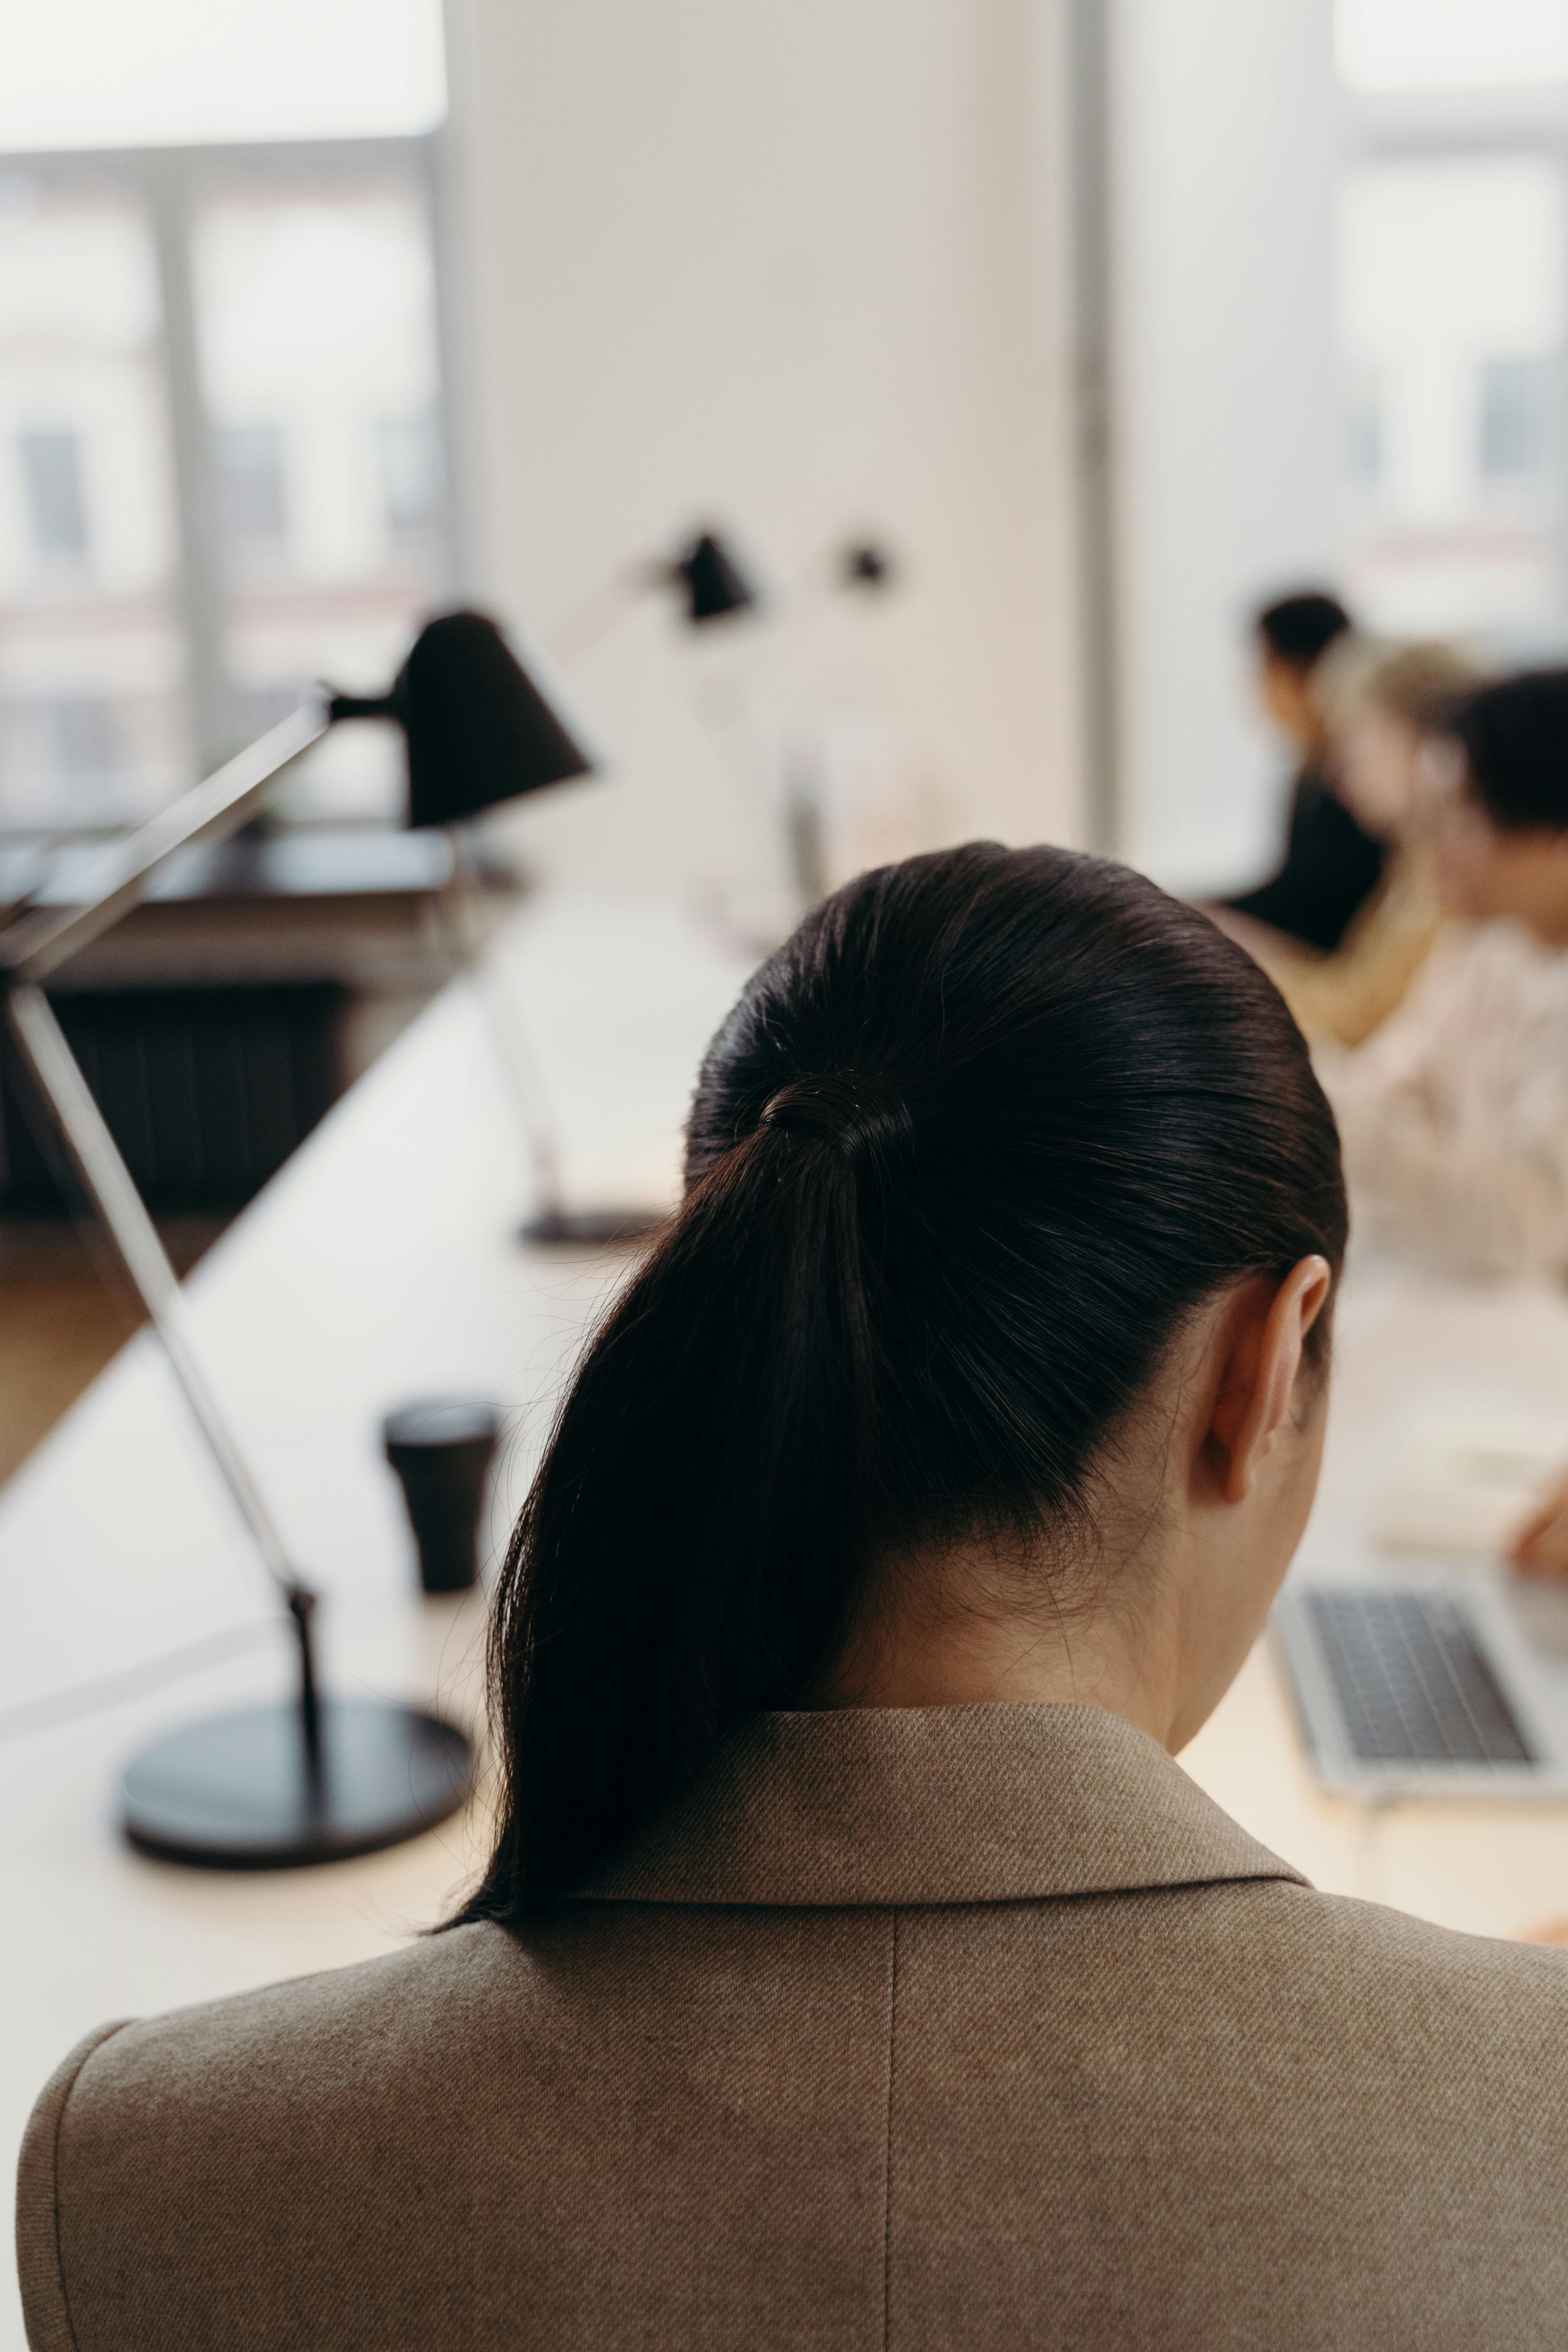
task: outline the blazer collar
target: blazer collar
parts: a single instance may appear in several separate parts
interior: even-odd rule
[[[952,1707],[781,1713],[752,1717],[730,1738],[707,1775],[579,1893],[590,1900],[720,1906],[847,1906],[994,1903],[1247,1879],[1304,1880],[1217,1808],[1152,1738],[1118,1717],[1091,1706],[980,1705]]]

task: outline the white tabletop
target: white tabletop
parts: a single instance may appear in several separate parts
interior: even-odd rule
[[[0,1745],[7,1801],[1,1811],[0,2135],[7,2166],[32,2099],[60,2054],[91,2025],[371,1956],[415,1935],[447,1906],[482,1845],[482,1821],[452,1826],[394,1853],[326,1869],[271,1875],[202,1875],[140,1860],[118,1842],[111,1810],[116,1767],[147,1738],[188,1717],[286,1685],[289,1658],[265,1587],[150,1339],[124,1350],[0,1496],[0,1711],[234,1628],[258,1627],[253,1645],[186,1682]],[[495,1396],[517,1416],[495,1495],[493,1538],[520,1501],[561,1375],[617,1276],[615,1260],[553,1261],[517,1246],[513,1230],[528,1204],[525,1153],[473,999],[460,987],[446,993],[339,1107],[201,1267],[190,1291],[211,1364],[303,1570],[321,1587],[324,1666],[331,1684],[477,1706],[478,1608],[418,1600],[399,1494],[378,1453],[377,1421],[390,1404],[453,1389]],[[743,969],[675,912],[649,903],[550,899],[529,909],[504,947],[503,964],[530,1012],[571,1140],[568,1180],[582,1203],[672,1197],[681,1123],[699,1053],[732,999]],[[1237,1819],[1327,1888],[1374,1895],[1459,1927],[1505,1935],[1568,1907],[1568,1823],[1560,1811],[1408,1807],[1371,1819],[1314,1790],[1269,1657],[1260,1650],[1183,1762]],[[1325,1475],[1301,1560],[1336,1573],[1363,1559],[1367,1496],[1400,1423],[1435,1405],[1559,1413],[1568,1444],[1568,1302],[1541,1291],[1460,1289],[1375,1269],[1353,1274],[1342,1300]],[[23,2344],[13,2284],[0,2290],[0,2348]]]
[[[1408,1433],[1436,1418],[1473,1423],[1555,1418],[1568,1459],[1568,1299],[1553,1288],[1450,1283],[1384,1265],[1359,1265],[1352,1255],[1337,1315],[1330,1421],[1318,1498],[1291,1575],[1321,1578],[1423,1570],[1421,1562],[1380,1557],[1366,1533],[1375,1494]],[[1509,1937],[1568,1915],[1568,1810],[1554,1804],[1407,1804],[1376,1811],[1325,1797],[1312,1785],[1271,1650],[1264,1643],[1181,1761],[1223,1806],[1322,1887],[1383,1901],[1464,1931]],[[1568,1704],[1568,1591],[1521,1585],[1504,1570],[1477,1566],[1461,1572],[1490,1579],[1528,1631],[1538,1657]]]

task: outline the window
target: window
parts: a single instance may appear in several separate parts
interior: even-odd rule
[[[383,417],[376,429],[386,530],[393,545],[419,544],[438,526],[442,499],[441,452],[437,416],[426,409],[412,416]]]
[[[436,128],[445,110],[441,11],[437,0],[268,0],[265,9],[241,0],[53,0],[30,13],[9,45],[0,89],[0,152],[102,151],[422,134]]]
[[[56,772],[64,779],[100,791],[118,775],[123,765],[121,740],[114,704],[106,698],[66,697],[49,706],[53,727]]]
[[[157,253],[150,216],[131,188],[96,168],[43,173],[0,167],[0,827],[113,824],[151,813],[195,772],[178,590],[178,551],[170,426],[163,372]],[[112,760],[85,757],[75,720],[58,714],[95,708],[103,740],[118,745]]]
[[[1492,483],[1534,485],[1550,477],[1556,460],[1562,404],[1561,371],[1554,356],[1484,360],[1479,370],[1479,471]]]
[[[1338,0],[1335,26],[1336,59],[1341,79],[1352,89],[1364,92],[1446,89],[1473,90],[1482,87],[1542,83],[1568,76],[1568,10],[1560,0]]]
[[[1344,459],[1347,478],[1357,491],[1366,495],[1375,494],[1384,474],[1384,446],[1382,385],[1374,373],[1369,372],[1363,382],[1353,386],[1347,404]]]
[[[281,432],[276,425],[216,425],[212,436],[217,483],[220,537],[226,548],[260,547],[281,550],[286,539]]]
[[[30,697],[13,692],[0,707],[0,751],[8,770],[27,777],[30,815],[37,826],[48,828],[113,823],[127,796],[135,793],[137,749],[145,750],[146,704],[134,697],[68,691]]]
[[[1471,635],[1501,657],[1543,653],[1568,635],[1568,513],[1563,505],[1564,353],[1568,344],[1568,0],[1337,0],[1336,47],[1344,96],[1345,148],[1338,236],[1338,331],[1343,375],[1347,585],[1357,609],[1374,627]]]
[[[68,431],[23,432],[18,442],[30,538],[35,553],[41,559],[83,557],[87,551],[87,533],[82,493],[79,434]]]
[[[384,685],[423,615],[450,596],[454,573],[434,239],[442,93],[439,0],[276,0],[262,13],[237,0],[59,0],[37,17],[0,89],[0,831],[121,825],[150,813],[285,712],[318,677],[361,691]],[[399,761],[387,730],[356,728],[330,737],[287,779],[282,806],[303,819],[384,819],[398,808]]]

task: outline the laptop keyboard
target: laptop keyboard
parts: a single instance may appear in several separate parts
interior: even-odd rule
[[[1413,1592],[1318,1590],[1304,1598],[1354,1756],[1365,1762],[1529,1765],[1538,1760],[1519,1727],[1462,1608],[1451,1598]]]

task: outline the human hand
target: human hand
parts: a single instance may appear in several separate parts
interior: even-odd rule
[[[1539,1577],[1568,1577],[1568,1473],[1563,1475],[1541,1499],[1514,1537],[1508,1551],[1509,1563],[1522,1575]]]

